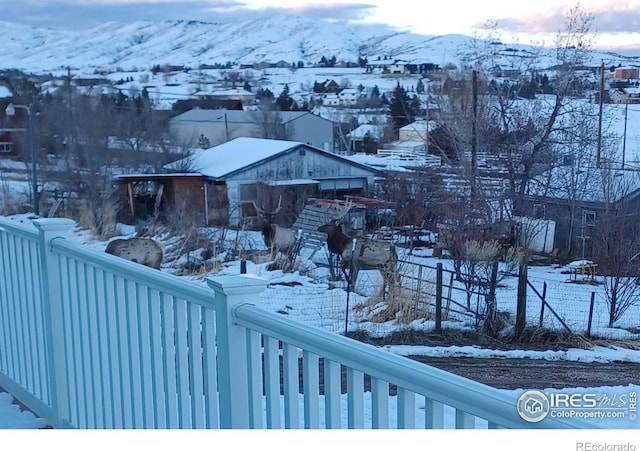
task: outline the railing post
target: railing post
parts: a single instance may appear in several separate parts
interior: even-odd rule
[[[41,281],[41,291],[45,330],[47,363],[49,369],[50,385],[50,404],[55,417],[50,419],[57,428],[69,426],[70,414],[64,402],[69,398],[66,368],[66,357],[64,337],[63,308],[63,303],[61,287],[62,280],[67,278],[67,275],[63,274],[56,256],[51,251],[51,242],[54,238],[67,237],[75,224],[73,220],[60,218],[34,220],[33,222],[39,233],[39,261]]]
[[[237,306],[249,303],[254,304],[259,294],[267,288],[268,281],[252,275],[245,274],[236,276],[216,276],[207,278],[207,284],[215,291],[216,327],[217,346],[220,418],[220,429],[249,429],[251,414],[249,410],[249,389],[247,333],[245,329],[235,324],[234,311]]]

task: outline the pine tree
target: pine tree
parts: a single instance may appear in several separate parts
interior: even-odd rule
[[[289,94],[289,90],[288,85],[285,85],[281,93],[276,100],[276,104],[279,110],[284,111],[290,111],[295,103]]]
[[[243,89],[246,91],[251,92],[251,86],[248,81],[245,81],[244,84]]]
[[[203,149],[207,149],[211,147],[210,141],[208,137],[207,138],[204,134],[200,134],[197,144],[199,148]]]
[[[423,82],[421,78],[417,83],[416,88],[416,92],[419,94],[423,94],[425,90],[425,87]]]
[[[396,130],[412,122],[413,122],[415,115],[414,106],[403,87],[398,84],[394,91],[393,97],[389,105],[388,114]]]

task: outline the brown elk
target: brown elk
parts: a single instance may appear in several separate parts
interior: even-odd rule
[[[339,212],[337,216],[326,224],[317,229],[327,235],[327,246],[330,253],[340,256],[342,263],[342,270],[350,286],[355,286],[360,269],[378,269],[383,277],[384,285],[390,287],[396,286],[399,282],[397,266],[398,260],[395,246],[391,243],[383,241],[370,239],[365,237],[349,237],[342,230],[341,220],[354,205],[350,201]],[[347,276],[347,269],[351,270]]]
[[[273,219],[278,212],[282,209],[282,196],[280,196],[276,209],[272,212],[268,212],[261,208],[253,201],[253,205],[262,220],[262,233],[265,245],[269,249],[271,259],[279,252],[286,256],[290,255],[294,249],[297,241],[296,236],[292,230],[273,223]]]
[[[106,247],[105,252],[152,268],[159,269],[161,265],[164,255],[164,250],[162,245],[153,239],[147,238],[134,237],[127,239],[116,239],[109,242]]]

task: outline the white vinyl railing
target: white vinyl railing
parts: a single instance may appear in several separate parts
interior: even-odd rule
[[[43,219],[21,222],[0,217],[0,385],[55,427],[98,428],[416,428],[530,427],[557,428],[593,427],[585,423],[547,418],[538,423],[527,423],[516,413],[516,401],[512,395],[323,330],[311,328],[252,305],[268,282],[248,275],[209,277],[207,287],[82,246],[64,238],[74,223],[64,219]]]

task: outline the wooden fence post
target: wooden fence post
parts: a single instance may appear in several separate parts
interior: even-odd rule
[[[525,256],[520,264],[517,294],[517,308],[516,313],[515,336],[516,338],[520,338],[525,329],[526,317],[526,303],[527,281],[527,259]]]
[[[51,252],[51,242],[54,238],[67,237],[75,223],[71,219],[57,218],[33,220],[33,222],[39,233],[38,245],[40,249],[39,258],[42,303],[45,329],[47,365],[49,369],[50,387],[50,405],[55,417],[51,418],[54,428],[62,428],[68,426],[70,421],[70,413],[67,408],[67,401],[69,397],[69,390],[66,366],[66,358],[63,313],[62,284],[63,280],[67,280],[68,275],[64,274],[57,256]]]
[[[216,337],[217,341],[220,424],[220,429],[246,429],[250,428],[249,380],[247,358],[248,348],[246,329],[235,324],[234,311],[237,306],[248,303],[254,304],[259,294],[267,288],[268,282],[255,276],[246,274],[237,276],[215,276],[206,278],[207,284],[215,291],[216,327]]]
[[[443,266],[442,262],[437,264],[436,284],[435,315],[435,332],[441,334],[442,332],[442,302],[443,280]]]

